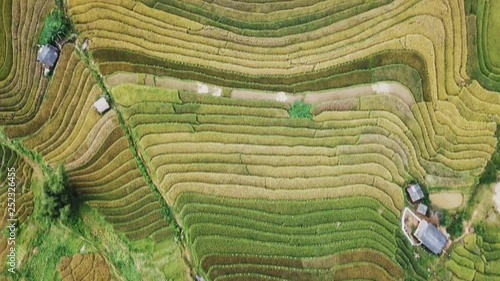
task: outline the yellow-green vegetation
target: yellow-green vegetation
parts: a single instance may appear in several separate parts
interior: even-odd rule
[[[64,207],[64,215],[60,217],[59,208],[46,208],[52,206],[57,207],[58,203],[54,201],[55,190],[50,181],[39,179],[39,183],[50,183],[45,190],[50,192],[49,197],[43,196],[41,190],[35,198],[40,203],[49,203],[39,209],[40,216],[35,217],[31,231],[38,234],[37,238],[26,238],[22,234],[23,245],[31,251],[37,248],[44,248],[44,255],[31,253],[27,254],[29,263],[22,267],[26,277],[30,280],[37,279],[33,276],[45,276],[45,281],[58,277],[54,270],[63,256],[71,256],[79,252],[82,246],[79,236],[92,240],[97,249],[100,242],[109,246],[104,248],[106,256],[119,275],[127,276],[128,280],[137,280],[157,271],[154,279],[161,280],[173,275],[176,280],[185,280],[187,273],[179,246],[172,248],[168,251],[161,249],[159,245],[170,245],[176,235],[172,227],[168,225],[161,203],[154,195],[145,178],[141,173],[126,136],[118,121],[117,116],[111,112],[102,118],[93,107],[93,103],[101,92],[94,75],[81,58],[82,54],[70,43],[64,47],[39,112],[32,120],[21,125],[5,128],[6,135],[11,138],[18,138],[15,143],[28,155],[38,155],[34,159],[43,171],[52,171],[59,167],[64,167],[68,185],[78,200],[96,208],[99,212],[115,230],[106,230],[109,234],[96,241],[94,235],[88,231],[81,231],[81,222],[73,222],[75,216],[82,216],[81,212]],[[143,255],[149,250],[146,260],[153,260],[153,256],[164,254],[166,259],[155,258],[162,263],[151,263],[136,268],[134,262],[141,259],[138,253],[133,254],[129,244],[131,240],[140,243],[145,240],[150,241],[145,248],[136,247],[136,251]],[[58,219],[52,222],[46,221],[37,226],[36,221],[42,219],[41,213],[56,210],[53,215],[68,224],[68,229],[64,231],[52,224],[58,224]],[[66,246],[60,245],[61,241],[50,238],[63,235],[61,231],[72,237]],[[118,238],[124,241],[112,247],[111,241]],[[177,268],[178,272],[174,274],[164,269],[171,267]],[[48,256],[52,257],[49,264],[45,264]]]
[[[43,26],[43,19],[54,6],[54,2],[47,0],[39,1],[31,0],[23,1],[1,0],[0,5],[1,12],[0,29],[0,125],[13,124],[22,124],[32,119],[39,109],[47,84],[47,80],[42,78],[42,69],[39,64],[35,62],[37,51],[36,45]]]
[[[17,226],[23,225],[33,211],[33,192],[31,188],[33,177],[33,169],[15,152],[5,146],[0,144],[0,185],[2,188],[0,191],[0,229],[2,232],[0,235],[0,273],[0,278],[5,278],[7,275],[7,256],[11,251],[12,242],[9,244],[8,240],[11,236],[11,231],[6,228],[12,222],[7,219],[17,219]],[[9,216],[12,210],[14,211],[14,217]],[[8,209],[13,207],[12,202],[15,202],[14,209]]]
[[[71,257],[66,256],[62,258],[58,268],[59,273],[63,281],[68,281],[81,280],[85,278],[91,280],[107,281],[110,280],[110,274],[109,269],[102,255],[92,253],[83,255],[79,254],[74,255]]]
[[[475,29],[469,39],[470,49],[472,49],[472,60],[470,64],[472,77],[477,79],[485,87],[491,90],[500,91],[500,52],[498,49],[499,40],[495,33],[500,27],[500,20],[497,15],[500,10],[500,5],[498,1],[482,0],[469,1],[471,20],[468,22],[469,30]]]
[[[499,90],[500,42],[493,34],[500,22],[496,12],[500,6],[495,0],[295,0],[291,1],[115,0],[0,1],[0,118],[2,163],[19,167],[21,192],[18,269],[26,280],[73,280],[82,276],[94,280],[191,280],[198,274],[209,280],[418,280],[437,279],[498,280],[497,227],[478,222],[478,213],[487,212],[474,204],[484,195],[476,185],[494,180],[499,166],[500,100]],[[453,237],[460,237],[440,259],[412,248],[401,230],[400,213],[407,204],[403,187],[413,181],[419,182],[426,192],[458,192],[469,202],[447,229]],[[53,41],[58,35],[50,30],[52,19],[68,17],[76,38],[63,46],[51,79],[43,78],[35,60],[38,40]],[[279,101],[282,96],[309,93],[356,86],[371,87],[371,95],[336,96],[318,103],[298,101],[292,104]],[[151,87],[164,77],[190,81],[199,92]],[[230,98],[232,90],[277,93],[277,101]],[[122,72],[132,73],[131,79],[107,89],[106,78]],[[92,105],[102,95],[110,101],[111,109],[102,115]],[[476,234],[461,237],[471,223],[477,226]],[[6,239],[0,239],[0,253],[7,252]],[[206,92],[206,83],[221,90],[216,93]],[[44,194],[65,204],[48,204]],[[61,200],[68,191],[78,200]],[[88,51],[81,48],[84,38],[89,40]]]
[[[483,228],[479,234],[470,234],[464,237],[462,242],[454,246],[450,254],[450,259],[446,262],[446,266],[455,280],[500,280],[500,237],[499,233],[500,229],[497,227],[488,226]]]
[[[227,261],[218,256],[238,255],[243,260],[251,257],[266,256],[280,257],[280,261],[289,259],[308,260],[322,259],[329,254],[368,248],[392,258],[396,268],[409,269],[416,263],[411,255],[399,255],[411,251],[400,231],[397,217],[404,206],[403,193],[400,186],[412,178],[407,171],[417,175],[420,168],[428,173],[420,181],[432,187],[432,177],[444,177],[449,170],[448,188],[457,188],[457,177],[468,174],[466,168],[472,160],[464,155],[475,155],[461,152],[450,160],[438,157],[421,160],[430,151],[419,147],[432,147],[432,142],[418,141],[428,129],[434,131],[434,140],[451,128],[437,123],[435,131],[430,117],[428,123],[422,120],[422,112],[435,114],[424,102],[411,108],[392,97],[380,96],[360,97],[358,110],[348,111],[324,111],[312,119],[290,119],[280,113],[281,109],[256,101],[204,96],[183,91],[155,89],[157,95],[149,98],[150,87],[125,84],[112,88],[112,96],[132,132],[143,159],[149,164],[153,181],[159,188],[166,201],[172,206],[186,232],[188,243],[191,247],[194,262],[210,279],[227,278],[238,271],[279,278],[288,271],[304,273],[303,279],[333,276],[335,267],[331,263],[328,270],[298,266],[285,270],[282,264],[269,264],[270,260],[256,261],[244,266],[234,257]],[[426,274],[416,265],[413,278],[425,278]],[[478,147],[467,137],[461,147]],[[480,139],[495,143],[494,133],[490,128],[489,137]],[[392,149],[381,146],[381,142],[393,143]],[[393,241],[385,231],[398,234]],[[491,146],[485,158],[495,149]],[[205,263],[206,258],[217,262]],[[484,122],[485,129],[493,127]]]

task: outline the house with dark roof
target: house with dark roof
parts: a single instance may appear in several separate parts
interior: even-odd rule
[[[415,184],[411,184],[407,189],[407,191],[410,197],[412,202],[415,202],[425,197],[422,190],[418,183]]]
[[[41,62],[43,65],[45,69],[45,74],[49,74],[48,73],[55,65],[59,55],[59,50],[55,47],[53,45],[47,44],[48,45],[43,45],[39,48],[37,56],[37,61]]]
[[[414,235],[422,244],[432,252],[437,255],[441,254],[442,251],[448,242],[448,238],[440,231],[433,225],[422,219],[418,225],[417,229],[415,230]]]

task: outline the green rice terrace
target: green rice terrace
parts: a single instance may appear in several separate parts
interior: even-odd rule
[[[52,281],[103,280],[241,281],[330,280],[500,280],[500,0],[5,0],[0,2],[0,280]]]

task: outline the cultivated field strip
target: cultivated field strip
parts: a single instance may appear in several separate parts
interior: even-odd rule
[[[475,7],[471,9],[472,14],[468,15],[467,27],[470,34],[469,50],[473,54],[473,58],[470,64],[472,69],[469,70],[482,86],[488,89],[496,91],[500,90],[500,69],[498,53],[495,49],[496,39],[491,38],[498,26],[495,19],[495,10],[499,7],[497,1],[481,0],[470,4]]]
[[[391,276],[402,276],[403,272],[387,257],[377,252],[367,248],[359,250],[340,253],[322,258],[305,258],[301,259],[297,258],[286,258],[275,256],[254,256],[230,254],[226,255],[212,255],[203,257],[202,267],[207,268],[211,268],[209,275],[215,279],[232,269],[231,264],[236,263],[248,266],[253,266],[258,267],[259,263],[265,260],[268,265],[267,272],[273,270],[279,270],[279,277],[283,277],[289,279],[295,279],[300,269],[306,266],[317,269],[314,271],[304,272],[304,274],[298,275],[302,278],[306,277],[306,280],[316,279],[324,275],[333,275],[332,265],[336,265],[337,268],[350,262],[357,262],[370,261],[383,268]],[[264,267],[259,270],[266,270]]]
[[[481,235],[470,234],[465,237],[463,245],[456,245],[453,249],[450,256],[451,258],[446,264],[448,269],[456,280],[500,280],[500,237],[498,234],[498,228],[490,227],[486,227],[486,232]]]
[[[309,178],[326,176],[333,177],[351,174],[366,174],[366,169],[360,163],[366,162],[372,176],[401,185],[410,175],[432,186],[453,188],[470,187],[494,151],[496,141],[493,135],[496,127],[494,123],[481,123],[459,118],[452,124],[449,116],[434,110],[430,103],[418,103],[409,107],[394,97],[382,96],[360,96],[358,110],[348,111],[327,111],[316,116],[314,121],[295,122],[280,113],[278,108],[255,108],[263,103],[244,100],[238,100],[223,98],[202,98],[203,102],[194,103],[193,94],[179,94],[166,89],[165,94],[149,100],[147,95],[142,96],[143,103],[138,101],[140,96],[137,92],[146,87],[126,85],[116,87],[113,91],[118,103],[125,102],[124,112],[140,147],[144,149],[144,159],[150,163],[157,180],[164,186],[174,186],[184,173],[195,173],[236,174],[248,177],[271,177],[275,175],[286,177]],[[144,110],[152,107],[159,111],[155,113]],[[233,105],[227,106],[213,104],[223,104],[226,100]],[[457,110],[445,112],[459,116]],[[189,102],[179,104],[179,97]],[[267,181],[267,186],[272,188],[272,182]],[[382,147],[380,143],[387,143],[387,148]],[[318,159],[317,155],[328,156]],[[337,165],[333,169],[327,165]]]
[[[92,156],[88,157],[77,166],[69,171],[69,179],[79,196],[93,207],[97,207],[101,214],[118,230],[124,233],[129,239],[134,240],[145,238],[153,234],[157,230],[168,227],[161,210],[161,206],[152,193],[138,169],[137,165],[128,146],[128,142],[124,136],[115,117],[113,117],[116,129],[99,133],[96,138],[103,138],[102,145],[94,149]]]
[[[239,34],[250,36],[274,37],[307,32],[353,17],[375,8],[389,4],[393,0],[380,0],[368,2],[358,0],[350,1],[296,1],[259,3],[228,1],[221,1],[210,3],[199,1],[173,1],[165,0],[155,1],[141,0],[144,4],[209,26],[215,26]]]
[[[304,201],[276,201],[226,198],[221,196],[203,195],[196,193],[182,193],[175,205],[180,207],[179,214],[187,227],[194,254],[202,261],[203,270],[208,273],[212,280],[231,272],[243,273],[246,266],[251,266],[254,272],[276,277],[288,276],[294,272],[303,280],[331,274],[330,269],[339,266],[335,259],[329,259],[328,255],[335,253],[347,253],[360,248],[394,259],[396,255],[397,238],[393,235],[397,230],[397,225],[394,220],[396,216],[386,209],[378,200],[368,197],[343,197],[339,199]],[[391,260],[390,266],[396,269],[388,275],[393,279],[401,269]],[[344,263],[355,264],[359,260],[346,257]],[[365,257],[364,261],[375,265],[379,262]],[[289,265],[294,260],[300,260],[299,265]],[[209,265],[206,259],[216,259]],[[246,258],[254,261],[242,263]],[[325,268],[320,268],[314,263],[321,264]],[[261,206],[267,207],[262,211]]]
[[[53,112],[58,109],[57,103],[64,99],[65,88],[71,82],[71,78],[64,80],[64,87],[62,83],[51,83],[50,87],[47,90],[47,94],[41,106],[45,110],[38,110],[34,118],[29,121],[16,126],[5,127],[5,131],[8,137],[13,138],[25,137],[34,133],[42,127],[44,123],[48,120]],[[68,44],[63,49],[58,60],[58,66],[54,69],[53,80],[56,81],[62,81],[65,76],[72,75],[71,67],[78,65],[78,57],[73,52],[74,46]]]
[[[111,280],[110,272],[109,267],[104,259],[100,254],[95,253],[83,254],[85,255],[77,254],[71,257],[66,256],[62,258],[59,264],[58,270],[62,280],[64,281],[87,280],[93,280],[106,281]]]
[[[21,124],[31,120],[39,109],[45,89],[47,85],[47,79],[43,79],[41,65],[35,62],[37,51],[36,45],[43,25],[43,19],[55,5],[50,1],[38,1],[32,0],[22,1],[2,0],[0,4],[2,8],[2,21],[0,25],[1,32],[0,33],[2,43],[0,45],[0,123],[5,124]]]

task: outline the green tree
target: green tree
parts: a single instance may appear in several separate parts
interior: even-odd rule
[[[289,111],[290,117],[293,118],[312,118],[312,114],[310,113],[311,105],[305,103],[301,100],[296,100],[292,105]]]
[[[449,233],[452,238],[456,238],[462,235],[463,231],[463,223],[467,216],[467,214],[463,211],[459,211],[453,215],[453,219],[447,228],[447,232]]]
[[[47,44],[51,44],[63,38],[67,35],[70,30],[71,25],[69,19],[65,16],[63,11],[60,9],[54,9],[47,17],[44,24],[40,37],[40,44],[44,45]]]
[[[42,207],[42,215],[52,218],[59,218],[66,220],[74,210],[75,203],[73,191],[68,181],[67,175],[63,165],[61,164],[54,173],[50,175],[43,185],[43,191],[41,203]]]

